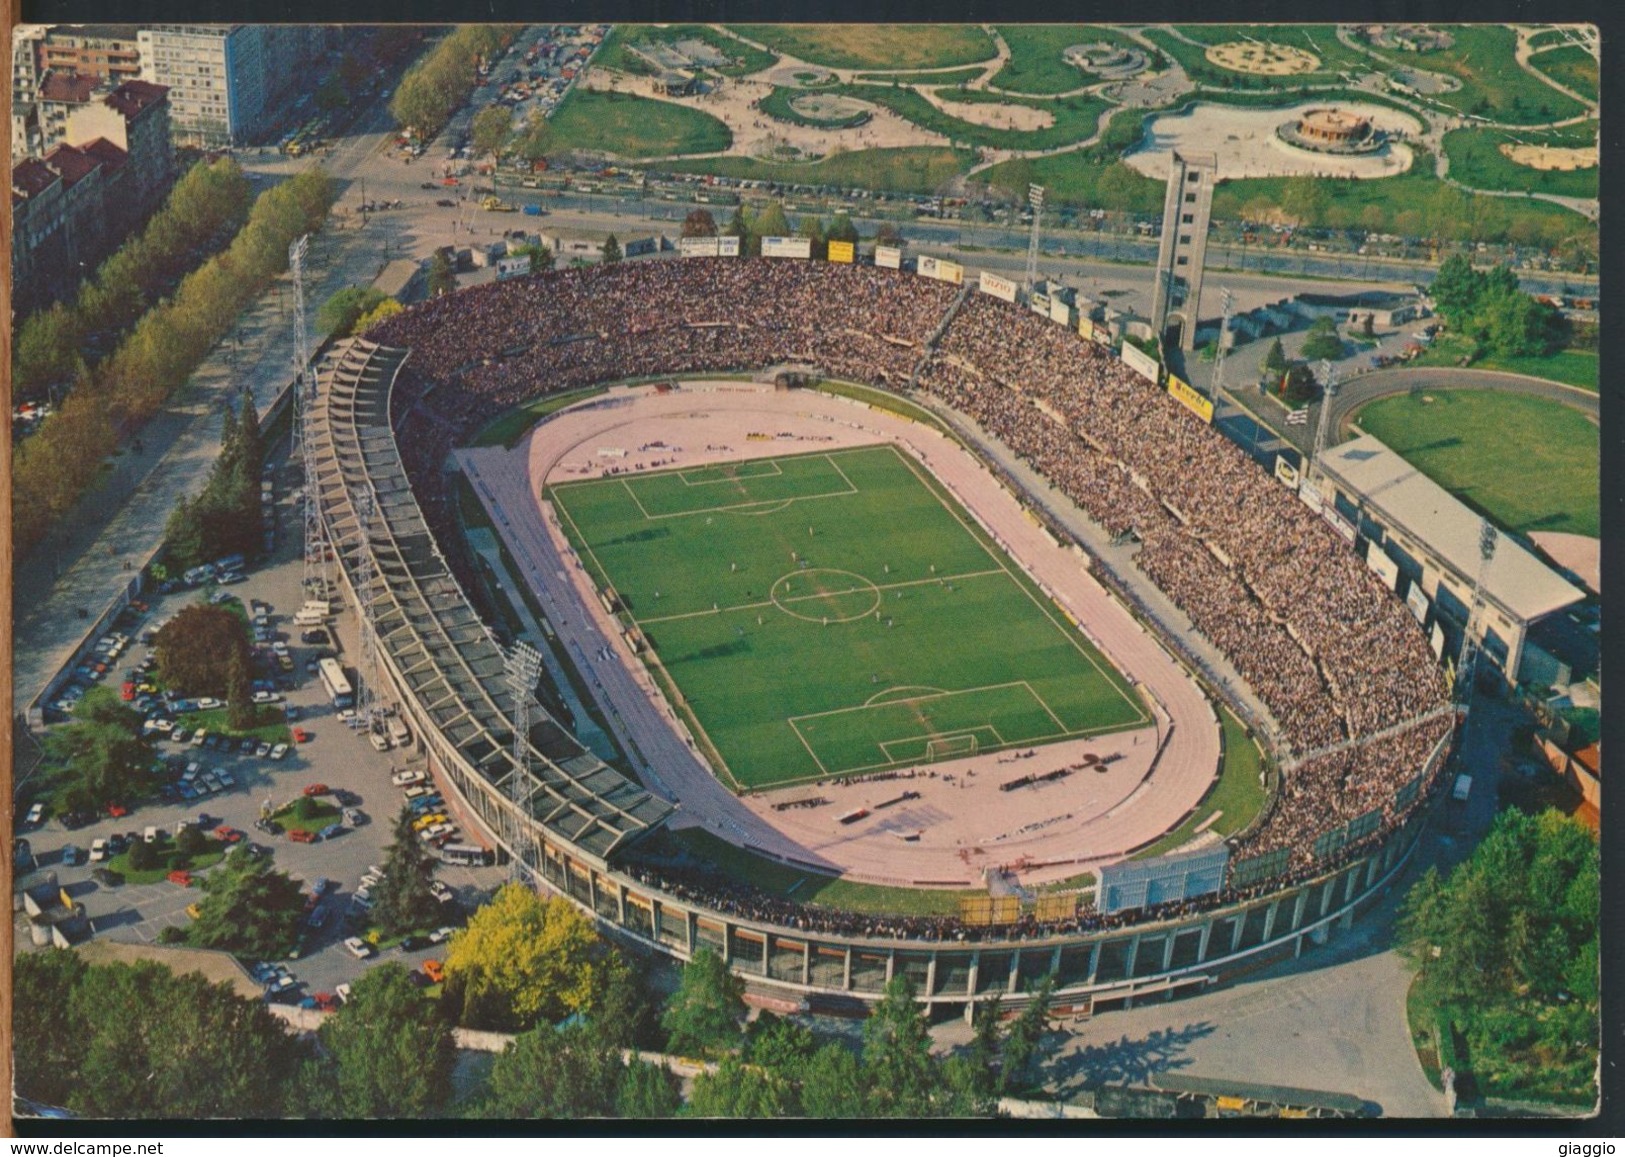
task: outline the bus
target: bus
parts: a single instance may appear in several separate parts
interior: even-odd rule
[[[456,843],[448,843],[439,849],[439,857],[442,862],[452,865],[473,866],[489,866],[495,862],[494,853],[478,846]]]
[[[332,658],[322,658],[318,664],[318,672],[323,685],[327,692],[335,709],[342,709],[352,707],[354,703],[353,690],[337,660]]]

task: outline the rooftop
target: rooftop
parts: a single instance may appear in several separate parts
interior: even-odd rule
[[[86,150],[70,145],[62,144],[55,147],[43,157],[44,162],[61,175],[65,185],[71,187],[95,171],[102,164],[98,158]]]
[[[1472,582],[1478,574],[1481,517],[1373,436],[1365,435],[1326,451],[1321,461],[1325,472],[1421,540],[1461,576]],[[1484,590],[1489,598],[1526,624],[1583,599],[1585,593],[1565,580],[1522,545],[1503,533],[1484,575]]]
[[[89,102],[98,84],[97,77],[80,75],[73,73],[51,73],[45,77],[40,86],[39,99],[43,102],[82,104]]]
[[[169,91],[169,87],[138,80],[130,80],[122,83],[104,98],[104,103],[128,120],[133,120],[149,108],[163,101]]]
[[[122,167],[128,159],[128,154],[124,149],[105,138],[98,137],[87,144],[79,146],[80,151],[87,156],[99,162],[109,171]]]
[[[13,166],[11,182],[14,200],[24,200],[37,196],[60,179],[60,175],[38,158],[27,158]]]

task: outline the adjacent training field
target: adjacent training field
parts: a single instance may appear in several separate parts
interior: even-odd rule
[[[1136,696],[1102,655],[925,473],[890,445],[556,484],[549,492],[572,544],[600,584],[610,584],[648,642],[676,705],[722,759],[721,773],[741,790],[859,774],[1140,726],[1150,719]]]

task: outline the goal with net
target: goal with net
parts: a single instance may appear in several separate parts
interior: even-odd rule
[[[951,758],[972,756],[978,753],[979,743],[977,736],[973,733],[936,737],[927,741],[926,750],[926,759],[932,761]]]

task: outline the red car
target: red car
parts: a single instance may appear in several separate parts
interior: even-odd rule
[[[107,808],[108,815],[112,818],[121,818],[127,816],[129,813],[128,809],[121,805],[117,804],[110,804]]]
[[[288,832],[288,837],[292,842],[305,843],[317,843],[315,834],[311,832],[299,829],[293,829]]]
[[[431,959],[424,961],[421,967],[424,974],[432,983],[442,983],[445,978],[444,966],[441,961]]]
[[[192,886],[193,880],[192,874],[188,870],[178,869],[168,873],[167,877],[168,881],[183,887],[188,887]]]
[[[134,682],[125,682],[121,684],[120,695],[122,700],[128,702],[134,700],[136,692],[136,686]]]
[[[310,797],[314,797],[328,794],[330,790],[326,784],[314,783],[306,786],[303,790],[303,795]]]
[[[310,739],[310,733],[301,728],[292,728],[292,738],[296,744],[307,743]]]
[[[333,1012],[337,1010],[340,1002],[334,994],[328,993],[319,993],[314,996],[315,1007],[317,1011],[326,1012]]]
[[[447,177],[442,182],[443,187],[454,187],[460,184],[458,178],[454,177]]]
[[[216,829],[214,834],[217,839],[228,844],[234,844],[243,840],[244,834],[239,830],[227,825],[222,825]]]

